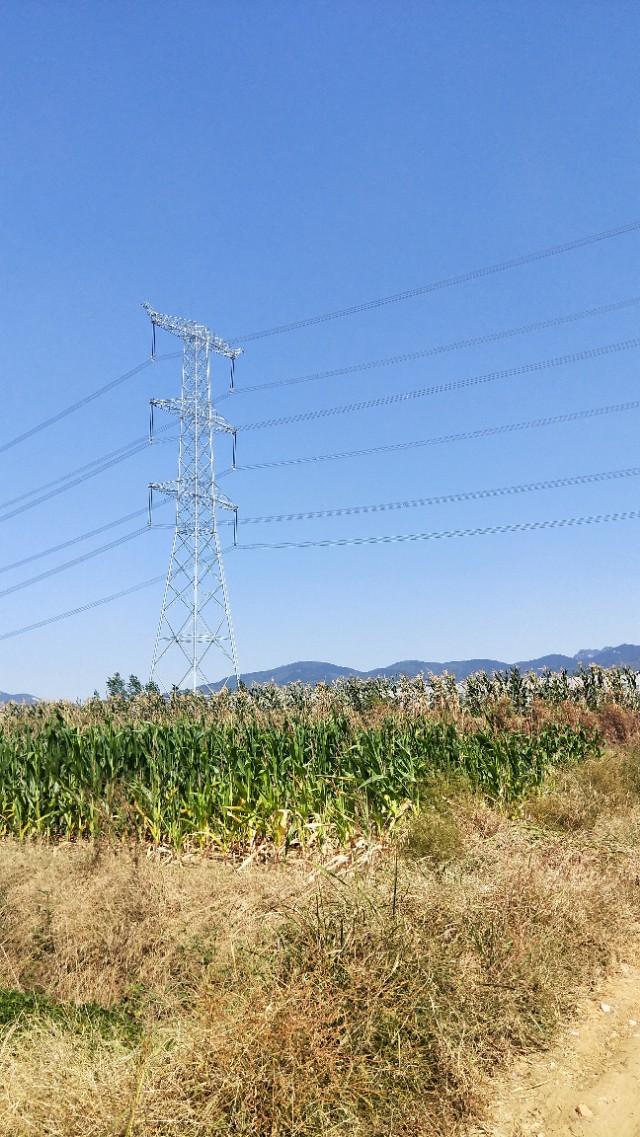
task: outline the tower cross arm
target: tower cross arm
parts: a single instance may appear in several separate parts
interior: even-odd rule
[[[237,515],[238,507],[236,503],[235,503],[216,486],[215,489],[216,495],[215,499],[218,506],[236,513]]]
[[[242,348],[232,346],[216,335],[206,326],[181,317],[161,314],[148,303],[143,303],[143,307],[154,326],[173,334],[185,340],[196,340],[208,349],[233,360],[242,354]]]
[[[150,400],[151,406],[172,413],[182,416],[187,410],[192,409],[189,399],[179,398],[155,398]],[[211,411],[207,418],[202,419],[213,430],[226,433],[232,435],[236,433],[236,428],[223,417],[215,412]]]
[[[184,485],[178,480],[169,480],[171,481],[153,482],[148,484],[149,490],[169,496],[196,499],[202,496],[213,502],[215,506],[237,512],[238,507],[228,496],[221,491],[214,481],[209,493],[201,495],[195,486],[188,484]]]
[[[220,415],[214,412],[210,415],[209,422],[212,429],[218,432],[221,432],[233,435],[236,433],[236,428]]]

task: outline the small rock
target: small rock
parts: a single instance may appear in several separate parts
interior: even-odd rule
[[[604,1014],[609,1014],[613,1012],[613,1008],[608,1004],[604,1002],[600,1004],[600,1009]]]
[[[633,1019],[629,1019],[627,1024],[631,1027],[634,1027],[638,1025],[637,1020]]]
[[[575,1108],[575,1113],[580,1117],[584,1119],[589,1119],[593,1117],[593,1112],[587,1105],[583,1103],[579,1103]]]

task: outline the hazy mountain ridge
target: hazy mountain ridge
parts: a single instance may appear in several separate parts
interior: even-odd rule
[[[553,654],[513,663],[494,659],[474,659],[441,662],[418,660],[404,660],[366,671],[321,661],[297,661],[268,670],[242,674],[242,678],[246,685],[273,683],[280,686],[295,682],[311,684],[329,683],[338,678],[356,677],[361,678],[392,677],[402,675],[414,677],[420,674],[452,674],[460,681],[477,672],[485,671],[489,673],[516,667],[522,671],[565,670],[571,673],[592,663],[603,667],[629,666],[640,670],[640,645],[622,644],[598,649],[582,649],[573,656]],[[14,702],[31,704],[38,701],[36,697],[26,693],[12,694],[0,691],[0,703]],[[226,684],[231,688],[235,687],[235,679],[228,678],[199,689],[203,691],[218,691]]]
[[[404,675],[412,677],[422,674],[441,674],[447,672],[462,680],[479,671],[491,672],[505,670],[515,666],[522,671],[566,670],[571,673],[592,663],[603,667],[628,666],[640,669],[640,645],[622,644],[615,647],[608,646],[601,649],[583,649],[572,656],[555,653],[529,660],[519,660],[514,663],[493,659],[474,659],[440,662],[420,660],[404,660],[366,671],[318,661],[298,661],[269,670],[242,674],[242,679],[248,685],[270,683],[280,686],[297,681],[307,683],[330,682],[336,678],[349,677],[368,678]],[[202,690],[218,691],[226,682],[229,687],[235,687],[235,679],[228,678],[217,682]]]

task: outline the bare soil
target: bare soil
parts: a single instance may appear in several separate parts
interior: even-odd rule
[[[541,1056],[519,1060],[513,1065],[507,1077],[498,1085],[488,1121],[474,1129],[474,1137],[629,1137],[640,1137],[640,968],[623,963],[619,973],[606,979],[591,997],[581,1002],[576,1016],[554,1047]]]

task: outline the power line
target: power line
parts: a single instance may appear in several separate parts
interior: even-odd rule
[[[603,471],[505,486],[478,489],[389,502],[257,516],[240,517],[240,525],[247,525],[322,519],[392,511],[487,499],[625,479],[640,476],[640,466],[609,471]],[[101,526],[14,562],[0,567],[0,574],[12,570],[95,536],[148,513],[147,508],[132,512]],[[175,529],[175,523],[153,524],[152,529]],[[219,525],[236,526],[236,521],[220,521]],[[170,502],[161,502],[159,508],[166,506]]]
[[[410,543],[427,540],[437,540],[565,528],[640,519],[640,510],[575,517],[481,527],[384,536],[325,539],[298,542],[258,543],[236,546],[244,551],[282,550],[296,548],[321,547],[339,547],[377,544]],[[78,607],[8,632],[0,633],[0,641],[19,636],[118,600],[150,586],[164,581],[164,575],[159,575],[104,597],[99,598]]]
[[[122,516],[94,529],[85,532],[57,544],[38,551],[11,563],[0,566],[0,574],[6,573],[48,556],[101,534],[120,525],[149,513],[148,506]],[[165,501],[160,503],[155,507],[161,509],[170,503]]]
[[[164,581],[165,575],[159,575],[123,589],[104,597],[99,598],[80,606],[46,618],[25,626],[0,634],[0,641],[7,640],[70,618],[96,608],[113,602]],[[222,550],[223,556],[231,551],[232,546]]]
[[[640,345],[640,339],[632,339],[582,351],[446,383],[350,404],[346,404],[244,425],[239,430],[248,431],[312,420],[367,409],[371,409],[496,381],[502,379],[573,363],[615,352],[632,349]],[[1,523],[111,468],[120,462],[144,450],[150,442],[147,436],[140,436],[130,442],[50,481],[0,504],[0,511],[32,498],[27,504],[0,516]],[[171,428],[167,425],[159,428],[158,434]],[[248,469],[256,467],[245,466],[238,469]]]
[[[640,519],[640,510],[603,514],[464,529],[457,529],[376,537],[363,537],[314,540],[300,542],[258,543],[236,546],[245,551],[280,550],[313,547],[336,547],[377,544],[410,543],[426,540],[437,540],[565,528]],[[0,633],[0,641],[19,636],[118,600],[150,586],[164,581],[164,575],[159,575],[104,597],[99,598],[78,607],[8,632]]]
[[[640,297],[633,297],[621,301],[516,327],[498,331],[410,352],[375,360],[363,362],[323,371],[319,371],[295,377],[237,388],[221,396],[223,398],[328,379],[384,367],[393,366],[466,348],[479,346],[490,343],[576,322],[581,320],[622,310],[640,304]]]
[[[542,427],[639,409],[640,399],[627,402],[525,421],[481,428],[474,430],[433,437],[427,439],[380,445],[375,447],[319,455],[301,456],[237,466],[234,470],[244,472],[353,458],[469,440]],[[220,477],[228,475],[232,470],[223,471]]]
[[[101,397],[156,362],[174,358],[174,352],[150,357],[91,392],[87,395],[63,408],[58,412],[4,443],[0,444],[0,454],[5,452],[58,422],[97,399]]]
[[[235,338],[234,342],[247,342],[304,328],[357,314],[471,281],[565,253],[637,231],[640,227],[640,220],[539,250],[487,266],[369,301],[253,332]],[[176,358],[178,353],[169,353],[147,359],[25,431],[0,444],[0,455],[18,445],[77,411],[136,375],[157,360]],[[309,381],[313,378],[330,377],[320,372],[317,376],[300,378],[291,382]],[[517,329],[510,333],[495,333],[495,339],[505,334],[522,334]],[[461,342],[459,346],[468,346],[474,342],[487,342],[482,340]],[[599,311],[595,310],[573,318],[580,319]],[[277,383],[260,385],[264,387],[281,385]],[[386,363],[373,363],[372,366],[382,366]],[[260,389],[252,386],[245,391]],[[545,322],[540,327],[553,325]]]
[[[289,425],[371,409],[376,409],[417,399],[481,385],[505,379],[576,363],[606,355],[640,347],[640,337],[516,366],[445,383],[387,395],[367,400],[283,416],[238,426],[236,431],[244,432]]]
[[[42,550],[5,565],[0,566],[0,574],[20,568],[34,561],[45,557],[98,535],[147,513],[147,508],[134,511],[94,529],[88,531]]]
[[[0,454],[5,452],[60,421],[91,402],[105,394],[142,371],[152,363],[152,359],[148,359],[128,371],[123,373],[87,395],[57,412],[34,426],[4,443],[0,444]]]
[[[89,560],[112,550],[150,531],[149,526],[145,526],[122,536],[114,540],[60,564],[52,567],[32,577],[22,580],[15,584],[0,591],[0,599],[33,585],[69,569],[84,563]]]
[[[234,342],[247,342],[304,328],[357,314],[471,281],[565,253],[637,231],[640,227],[640,220],[539,250],[487,266],[369,301],[253,332],[235,338]],[[117,387],[158,360],[177,358],[178,352],[149,358],[23,432],[0,444],[0,455],[53,425]],[[555,321],[545,321],[537,325],[491,335],[432,350],[434,354],[438,350],[450,350],[511,335],[523,334],[527,331],[553,325]],[[346,374],[352,369],[301,377],[291,380],[245,388],[245,392],[295,382],[304,382],[337,374]],[[606,307],[564,318],[558,318],[559,323],[588,317],[606,311]],[[368,366],[385,366],[387,361],[377,361]],[[413,354],[408,358],[419,358],[419,354]],[[364,365],[356,365],[355,370]]]
[[[376,537],[343,538],[298,542],[282,542],[273,544],[259,543],[237,546],[245,551],[277,550],[312,547],[336,547],[375,544],[408,543],[426,540],[438,540],[456,538],[574,527],[629,520],[640,519],[640,510],[543,521],[536,521],[470,529],[461,529]],[[165,576],[156,576],[104,597],[96,599],[78,607],[8,632],[0,633],[0,641],[16,637],[67,619],[115,601],[163,581]]]
[[[1,504],[0,511],[18,502],[27,502],[0,516],[0,523],[7,521],[40,504],[79,485],[108,470],[123,461],[145,450],[150,444],[148,437],[140,436],[139,438],[88,463]],[[159,429],[164,430],[170,429],[171,423]],[[159,442],[174,440],[168,439]]]
[[[77,476],[66,475],[56,480],[58,483],[57,488],[53,488],[0,516],[0,523],[7,521],[18,515],[47,501],[53,497],[63,493],[109,469],[121,462],[139,453],[149,445],[147,439],[137,445],[114,452],[110,458],[106,459],[99,464],[95,462],[91,464],[89,469],[84,468],[85,472],[78,472]],[[30,494],[38,493],[37,489]]]
[[[69,610],[8,632],[0,633],[0,640],[6,640],[69,618],[100,606],[105,605],[165,580],[163,576],[156,576],[107,596],[89,602],[74,609]]]
[[[640,476],[640,466],[617,470],[591,473],[506,486],[472,490],[396,501],[300,512],[293,512],[258,516],[240,517],[240,528],[246,525],[321,519],[400,510],[487,499],[569,487],[618,480]],[[226,522],[228,526],[235,522]]]
[[[246,334],[235,338],[235,342],[245,343],[270,336],[282,334],[354,315],[482,278],[576,250],[610,239],[637,231],[640,227],[640,221],[634,221],[625,225],[602,231],[506,260],[383,297]]]
[[[500,534],[582,526],[611,522],[640,519],[640,510],[628,511],[568,518],[497,525],[492,526],[384,536],[341,538],[333,538],[299,541],[286,541],[274,543],[254,543],[246,545],[239,544],[237,548],[244,551],[281,550],[296,548],[356,546],[361,545],[402,543]]]
[[[257,524],[311,520],[385,512],[501,497],[630,478],[640,476],[640,466],[610,471],[605,471],[498,487],[485,488],[453,493],[395,501],[299,512],[292,512],[259,516],[241,517],[240,522],[242,526]],[[89,539],[136,518],[146,515],[148,511],[146,507],[122,516],[96,528],[0,567],[0,574],[16,569]],[[54,574],[81,561],[75,560],[51,570]],[[174,523],[153,525],[153,529],[174,529]],[[112,547],[107,544],[87,555],[86,559]],[[42,574],[21,584],[18,588],[31,584],[42,578]],[[146,527],[122,539],[122,542],[150,528]],[[223,522],[219,523],[234,527],[235,521]],[[0,597],[14,590],[10,589],[0,593]],[[161,502],[159,508],[166,506],[169,502]]]
[[[57,486],[76,476],[95,469],[105,461],[120,455],[127,458],[131,449],[145,442],[144,436],[141,437],[114,450],[53,479],[34,488],[23,492],[19,495],[0,503],[0,510],[6,509],[52,487]]]

